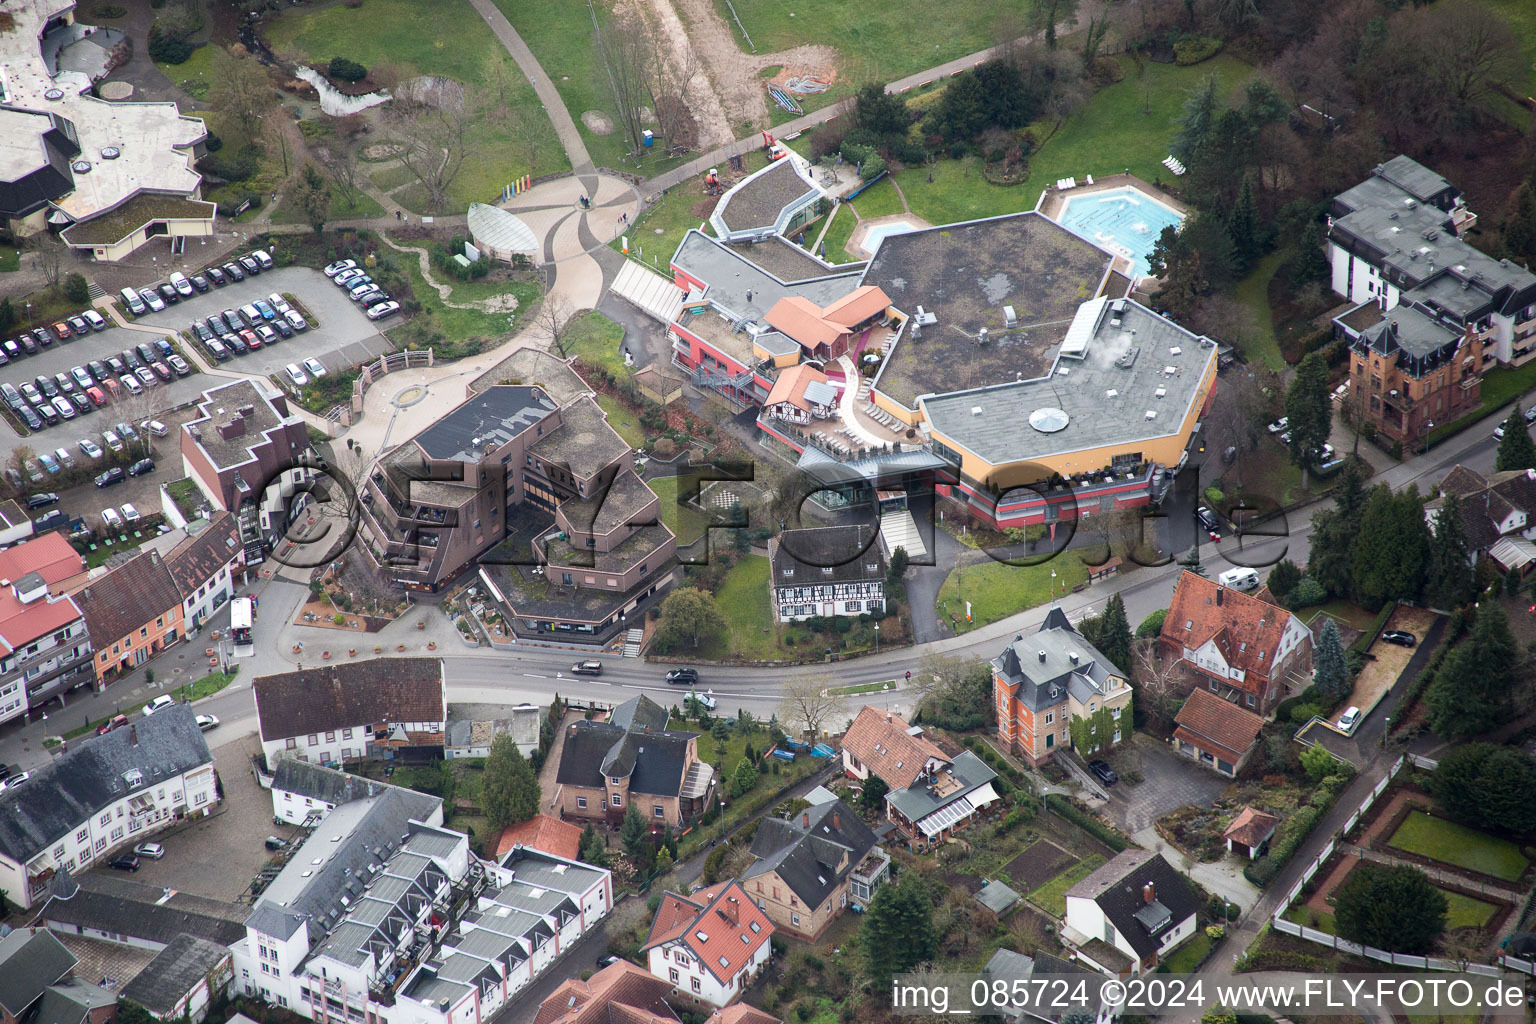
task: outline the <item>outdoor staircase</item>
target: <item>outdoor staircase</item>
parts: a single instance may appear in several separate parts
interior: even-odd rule
[[[644,628],[632,628],[626,631],[623,650],[623,656],[629,658],[635,658],[639,657],[644,636]]]

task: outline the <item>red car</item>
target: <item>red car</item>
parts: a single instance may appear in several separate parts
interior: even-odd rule
[[[154,374],[164,381],[172,381],[173,375],[169,367],[163,363],[158,361],[151,364],[151,368]]]
[[[86,390],[86,394],[92,404],[98,407],[104,407],[107,403],[107,399],[100,387],[92,387]]]
[[[128,725],[129,721],[126,715],[119,714],[97,726],[96,735],[102,735],[121,727]]]
[[[259,350],[262,346],[261,339],[252,331],[248,329],[244,329],[239,332],[239,336],[246,344],[250,350]]]

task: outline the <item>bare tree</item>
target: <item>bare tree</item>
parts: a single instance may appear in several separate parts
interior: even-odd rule
[[[263,118],[275,107],[277,96],[265,67],[253,57],[237,57],[219,47],[215,54],[209,103],[239,132],[244,143],[251,143],[260,136]]]
[[[550,294],[543,301],[534,314],[533,320],[538,329],[547,336],[551,349],[556,352],[563,358],[570,358],[568,330],[575,315],[570,303],[561,296]]]
[[[130,461],[153,456],[154,437],[145,425],[152,417],[160,403],[154,389],[144,388],[137,394],[126,391],[106,413],[115,423],[128,425],[137,436],[133,441],[124,436],[125,453]]]
[[[632,9],[616,13],[605,25],[600,25],[595,31],[595,44],[605,69],[610,91],[615,103],[619,119],[632,153],[641,149],[645,106],[648,98],[649,65],[653,51],[648,27],[641,16]]]
[[[685,101],[702,70],[696,50],[690,45],[675,45],[666,32],[656,25],[644,21],[643,26],[648,53],[644,70],[647,92],[656,116],[658,129],[672,149],[692,149],[696,143],[697,123]]]
[[[479,99],[466,88],[462,101],[456,103],[447,98],[437,103],[423,90],[416,90],[410,96],[398,95],[391,105],[391,136],[400,147],[399,160],[427,190],[429,206],[438,210],[445,205],[449,188],[458,175],[466,158],[470,131],[480,111]]]
[[[63,275],[66,253],[66,248],[62,242],[50,232],[46,230],[33,235],[26,243],[34,254],[33,263],[43,276],[46,287],[52,289],[59,287]]]
[[[538,154],[547,122],[540,112],[525,105],[518,105],[502,109],[503,117],[515,143],[525,151],[530,176],[536,177],[538,173]]]
[[[1170,726],[1190,688],[1183,671],[1177,662],[1162,658],[1158,638],[1135,640],[1134,654],[1135,698],[1140,708],[1158,725],[1165,728]]]
[[[515,90],[521,79],[521,73],[504,48],[496,45],[490,53],[483,66],[483,76],[485,87],[505,114],[509,107],[509,94]]]
[[[829,695],[829,688],[837,685],[830,675],[791,676],[782,687],[778,718],[787,726],[800,726],[804,733],[818,739],[822,737],[824,728],[831,724],[833,717],[846,706],[843,697]]]
[[[357,200],[362,191],[359,179],[359,166],[354,146],[338,140],[332,144],[311,147],[311,154],[327,172],[332,185],[350,210],[356,208]]]

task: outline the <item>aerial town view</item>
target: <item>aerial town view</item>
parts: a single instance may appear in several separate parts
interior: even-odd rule
[[[1536,0],[0,0],[0,1024],[892,1024],[972,1015],[1022,1024],[1529,1024],[1536,997]]]

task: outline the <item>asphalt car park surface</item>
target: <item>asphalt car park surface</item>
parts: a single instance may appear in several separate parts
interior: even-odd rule
[[[276,292],[296,297],[312,327],[276,345],[233,357],[217,366],[226,371],[258,376],[282,373],[285,366],[313,356],[333,371],[378,357],[393,350],[388,341],[379,332],[379,325],[367,319],[365,312],[317,268],[295,266],[275,269],[194,296],[160,311],[137,317],[134,323],[158,327],[192,336],[191,321],[254,302]],[[214,359],[200,343],[190,342],[205,362],[214,363]]]

